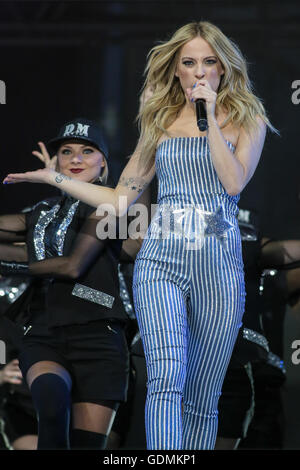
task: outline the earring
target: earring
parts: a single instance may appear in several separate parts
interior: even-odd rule
[[[98,180],[101,184],[103,179],[102,177],[103,176],[99,176],[98,179]]]

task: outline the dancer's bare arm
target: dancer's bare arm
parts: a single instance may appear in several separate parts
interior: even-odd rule
[[[27,247],[25,243],[18,244],[12,243],[0,243],[0,260],[6,261],[25,262],[29,259],[28,258]]]
[[[151,181],[155,173],[154,163],[148,172],[139,164],[140,151],[138,146],[136,150],[128,162],[121,175],[116,188],[111,188],[99,186],[84,182],[68,177],[49,168],[23,173],[8,175],[2,183],[6,184],[23,182],[46,183],[56,187],[93,207],[97,207],[103,204],[107,204],[109,212],[114,213],[119,216],[123,215],[127,210],[129,206],[135,202]]]
[[[0,215],[0,242],[21,242],[25,240],[26,223],[25,214],[22,213],[18,214]]]
[[[300,240],[270,240],[266,245],[262,247],[261,258],[261,264],[263,268],[286,269],[291,269],[291,264],[300,261]]]

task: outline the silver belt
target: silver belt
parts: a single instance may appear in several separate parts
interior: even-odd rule
[[[205,210],[199,205],[187,205],[184,207],[178,207],[163,204],[159,206],[151,222],[151,226],[148,238],[167,239],[172,235],[187,240],[190,244],[194,243],[196,248],[201,248],[206,237],[214,236],[225,246],[227,238],[227,232],[235,227],[225,218],[223,206],[221,205],[213,212]]]

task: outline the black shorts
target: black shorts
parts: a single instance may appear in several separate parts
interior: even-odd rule
[[[49,329],[44,325],[36,324],[24,335],[19,360],[19,365],[24,378],[32,365],[40,361],[53,361],[61,365],[70,373],[72,380],[72,402],[86,402],[103,404],[103,401],[122,401],[126,400],[129,364],[128,366],[128,352],[123,323],[111,320],[100,320],[81,325],[62,326]]]
[[[247,433],[248,428],[254,413],[254,390],[251,363],[237,367],[232,367],[229,365],[222,388],[222,394],[219,400],[218,409],[218,437],[227,438],[245,438]]]

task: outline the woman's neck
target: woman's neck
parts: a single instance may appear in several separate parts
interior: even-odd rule
[[[196,108],[194,103],[190,102],[186,102],[182,109],[181,110],[178,117],[184,119],[194,119],[196,114]]]

